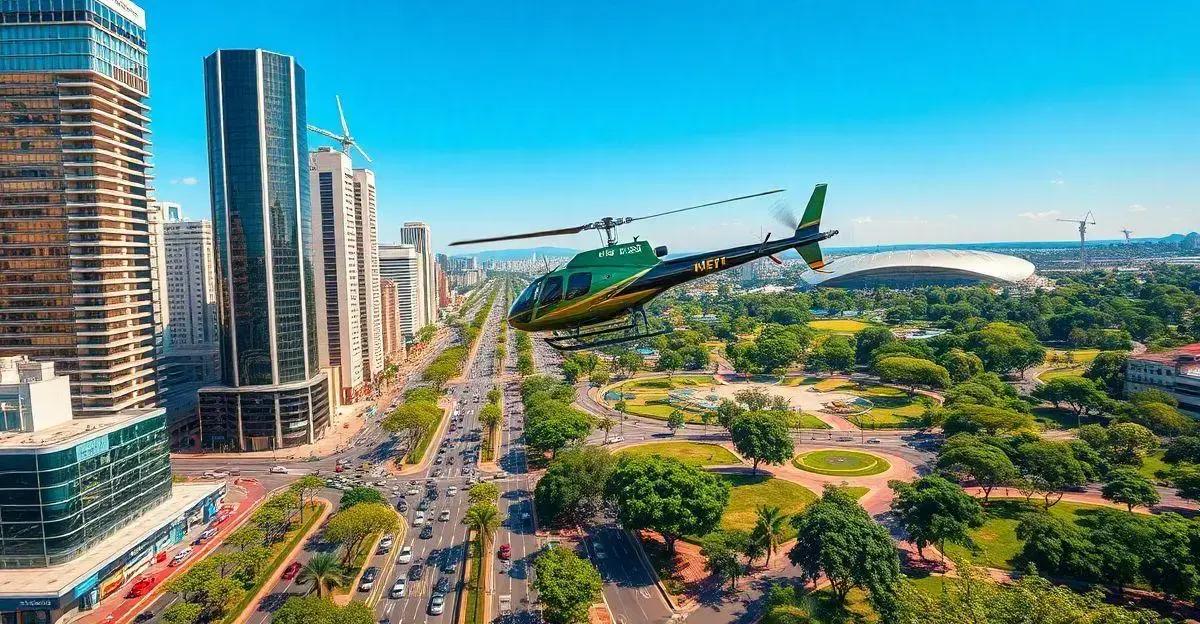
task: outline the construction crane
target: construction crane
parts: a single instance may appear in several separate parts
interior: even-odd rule
[[[1128,244],[1131,244],[1131,240],[1130,236],[1134,232],[1126,228],[1121,230],[1125,238],[1125,242]]]
[[[306,125],[308,130],[331,139],[341,144],[342,151],[349,156],[351,147],[357,150],[368,162],[373,162],[367,154],[360,146],[350,133],[340,100],[340,96],[335,96],[342,132],[341,136],[335,133],[321,128],[311,124]]]
[[[1057,221],[1066,222],[1077,223],[1080,239],[1080,270],[1086,269],[1086,250],[1085,245],[1087,226],[1096,224],[1092,213],[1090,210],[1083,218],[1078,220],[1072,219],[1057,219]]]

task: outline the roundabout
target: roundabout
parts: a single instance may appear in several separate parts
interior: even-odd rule
[[[880,457],[864,452],[835,449],[822,449],[808,452],[798,455],[792,460],[792,464],[798,469],[818,474],[840,477],[861,477],[879,474],[888,470],[891,466],[888,461]]]

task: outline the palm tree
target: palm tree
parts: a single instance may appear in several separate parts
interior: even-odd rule
[[[499,512],[495,505],[489,502],[473,504],[466,512],[462,522],[479,535],[481,552],[487,552],[493,536],[500,523]]]
[[[304,566],[298,576],[298,582],[303,583],[312,582],[314,587],[309,591],[315,591],[318,597],[324,597],[338,588],[345,586],[347,582],[345,570],[334,555],[322,553],[314,555]]]
[[[752,531],[752,538],[762,542],[766,550],[766,560],[765,565],[769,566],[771,555],[776,552],[782,543],[787,522],[787,517],[780,507],[761,505],[757,507],[757,517],[755,525]]]

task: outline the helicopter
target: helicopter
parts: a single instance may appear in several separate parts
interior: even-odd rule
[[[637,221],[784,192],[778,189],[637,217],[606,217],[594,222],[567,228],[452,242],[453,246],[572,234],[592,230],[600,232],[605,242],[604,247],[578,253],[566,264],[532,280],[511,305],[506,321],[513,328],[529,332],[552,332],[544,341],[561,352],[597,348],[654,337],[674,331],[672,327],[651,327],[644,305],[674,286],[765,257],[781,265],[775,254],[795,248],[810,269],[821,271],[825,265],[819,242],[838,234],[837,230],[820,232],[820,221],[828,185],[819,183],[814,189],[798,223],[782,206],[775,213],[795,230],[792,236],[772,241],[769,232],[762,242],[669,259],[667,246],[652,247],[647,241],[617,242],[617,227]]]

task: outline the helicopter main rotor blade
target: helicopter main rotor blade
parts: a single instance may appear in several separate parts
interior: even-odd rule
[[[587,225],[550,230],[511,235],[466,240],[449,243],[449,246],[453,246],[500,241],[520,239],[575,234],[591,227],[592,223]]]
[[[629,218],[628,221],[635,221],[658,217],[701,208],[743,200],[768,195],[784,192],[786,189],[776,189],[768,191],[712,202],[668,211],[639,217]]]

